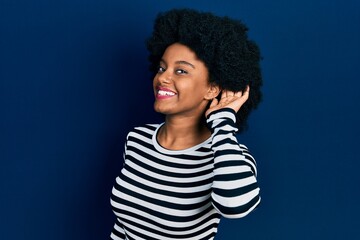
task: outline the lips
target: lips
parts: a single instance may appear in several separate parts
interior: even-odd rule
[[[167,88],[161,87],[157,87],[156,90],[156,98],[159,99],[163,99],[170,98],[176,95],[177,94],[173,91]]]

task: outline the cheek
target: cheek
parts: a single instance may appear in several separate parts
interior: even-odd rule
[[[209,84],[207,78],[205,78],[201,76],[196,80],[198,81],[195,81],[192,87],[197,94],[202,94],[206,93],[209,87]]]
[[[181,92],[179,92],[179,98],[183,100],[184,101],[191,102],[195,102],[193,103],[200,101],[204,98],[206,91],[204,84],[198,83],[195,84],[187,85],[183,87]]]

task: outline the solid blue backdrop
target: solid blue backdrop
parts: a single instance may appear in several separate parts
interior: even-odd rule
[[[262,203],[258,209],[243,219],[222,221],[217,239],[274,239],[278,240],[329,239],[360,239],[360,211],[358,139],[360,133],[359,100],[360,18],[360,1],[293,1],[225,1],[221,0],[207,1],[114,1],[79,0],[51,1],[0,0],[0,239],[53,239],[107,239],[114,222],[109,200],[112,186],[122,164],[122,149],[127,131],[136,125],[162,121],[162,117],[154,113],[152,108],[153,98],[144,42],[151,32],[156,13],[176,7],[189,7],[243,20],[250,27],[249,36],[259,44],[263,54],[262,68],[264,80],[264,101],[250,117],[250,129],[237,138],[250,148],[258,163],[260,184],[262,192]]]

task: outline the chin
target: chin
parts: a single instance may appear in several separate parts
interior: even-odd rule
[[[169,109],[165,109],[160,107],[155,104],[154,105],[154,111],[158,113],[164,114],[168,114],[169,113]]]

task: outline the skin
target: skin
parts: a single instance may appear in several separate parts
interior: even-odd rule
[[[165,51],[160,62],[158,73],[154,76],[153,85],[155,97],[154,110],[165,115],[165,122],[158,132],[157,139],[160,145],[167,149],[176,150],[186,149],[201,143],[210,137],[211,133],[204,123],[203,118],[207,116],[214,111],[223,108],[231,108],[237,112],[246,101],[249,95],[249,86],[244,92],[234,92],[226,90],[222,90],[216,85],[209,83],[208,70],[203,61],[200,60],[193,51],[186,46],[178,43],[169,46]],[[166,91],[170,91],[173,96],[158,96],[159,89]],[[221,93],[221,99],[217,101],[216,96]],[[211,100],[211,105],[207,108]]]

